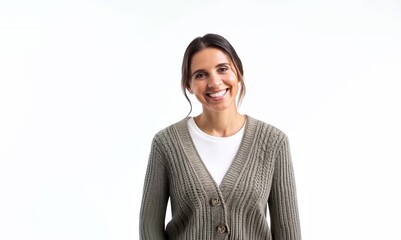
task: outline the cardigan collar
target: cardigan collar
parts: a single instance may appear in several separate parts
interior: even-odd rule
[[[190,117],[187,117],[175,124],[175,128],[178,133],[179,139],[187,157],[186,160],[189,161],[189,165],[195,170],[196,176],[207,196],[211,198],[218,196],[223,202],[229,202],[236,187],[246,167],[250,165],[248,163],[250,158],[249,155],[252,150],[255,141],[254,137],[257,129],[257,120],[251,117],[246,115],[247,119],[244,134],[238,151],[232,163],[224,177],[220,185],[217,184],[206,167],[197,151],[189,132],[187,122]]]

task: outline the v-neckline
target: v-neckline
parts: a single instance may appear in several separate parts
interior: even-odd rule
[[[231,197],[232,193],[241,177],[243,171],[249,158],[249,154],[253,146],[255,127],[254,119],[246,115],[247,119],[244,127],[244,131],[238,151],[233,161],[224,176],[219,186],[210,173],[199,154],[191,137],[188,127],[189,116],[178,123],[177,128],[178,133],[181,140],[182,146],[187,156],[189,164],[194,168],[196,175],[208,197],[215,197],[217,194],[223,201],[227,202]]]

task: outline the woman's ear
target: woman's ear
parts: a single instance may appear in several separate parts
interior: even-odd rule
[[[193,94],[193,93],[190,87],[187,88],[187,89],[189,93]]]

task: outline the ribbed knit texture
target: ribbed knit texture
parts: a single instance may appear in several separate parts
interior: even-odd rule
[[[301,236],[296,197],[295,182],[289,148],[288,140],[285,134],[273,126],[247,116],[247,121],[243,138],[239,151],[231,166],[219,186],[215,182],[200,158],[190,136],[187,125],[187,118],[166,128],[155,135],[152,144],[144,187],[140,218],[140,240],[210,240],[215,239],[238,240],[300,240]],[[167,203],[170,196],[172,211],[172,218],[165,228],[164,222]],[[269,206],[271,229],[267,221],[267,207]]]

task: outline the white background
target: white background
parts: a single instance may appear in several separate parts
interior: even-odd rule
[[[131,1],[126,0],[24,1],[0,0],[0,238],[5,240],[138,239],[138,222],[143,182],[152,137],[159,130],[185,117],[190,108],[180,90],[180,68],[184,50],[192,39],[210,32],[224,35],[236,49],[244,64],[247,93],[240,111],[274,125],[287,133],[290,139],[296,178],[303,238],[307,240],[354,239],[400,239],[399,221],[400,213],[400,128],[401,32],[401,2],[397,0],[352,0],[320,1],[316,0],[232,1]],[[199,105],[195,104],[194,115],[199,113]]]

